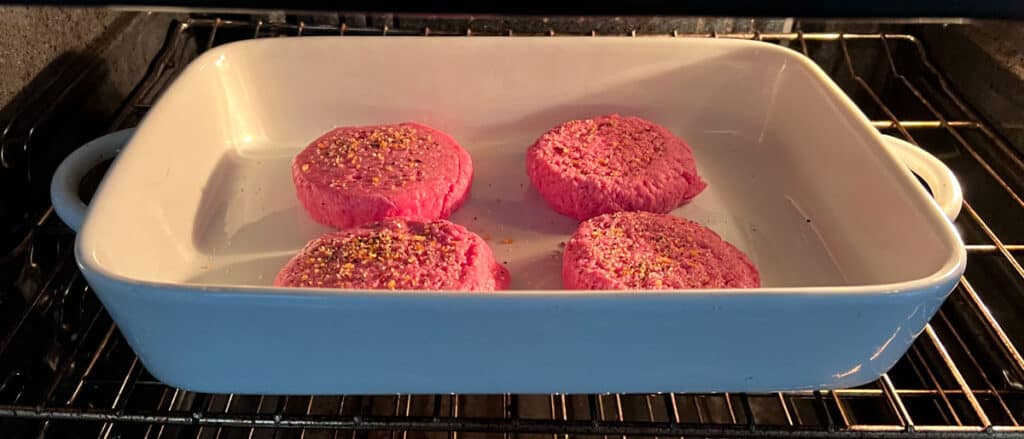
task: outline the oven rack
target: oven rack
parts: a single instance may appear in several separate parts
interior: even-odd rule
[[[1005,305],[1024,289],[1024,237],[1013,228],[1024,209],[1021,181],[1024,165],[1017,151],[960,98],[928,55],[924,42],[912,34],[790,32],[784,33],[728,33],[643,35],[630,30],[633,37],[754,39],[784,45],[816,60],[865,111],[876,128],[925,147],[952,166],[967,190],[958,226],[968,244],[968,273],[898,366],[876,382],[856,389],[761,394],[545,395],[489,395],[287,396],[202,394],[164,386],[147,373],[73,265],[71,235],[47,209],[13,252],[0,259],[3,264],[22,264],[42,275],[19,311],[0,315],[0,427],[18,437],[235,437],[464,438],[677,437],[903,437],[1024,436],[1024,360],[1016,347],[1022,336]],[[185,19],[173,25],[163,50],[114,122],[113,129],[136,125],[164,89],[196,53],[236,39],[320,35],[345,37],[362,35],[504,37],[524,35],[510,31],[442,30],[314,24],[290,17],[292,22],[231,18]],[[32,125],[25,133],[2,132],[0,148],[32,148],[33,132],[54,127]],[[557,37],[568,34],[552,30],[538,35]],[[25,358],[24,351],[36,352],[42,358]]]

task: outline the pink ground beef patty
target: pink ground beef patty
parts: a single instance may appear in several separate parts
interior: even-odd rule
[[[394,218],[324,235],[311,241],[281,269],[274,282],[275,286],[356,289],[489,291],[507,289],[510,281],[509,272],[495,261],[491,250],[482,238],[463,227],[445,220],[423,221]]]
[[[292,172],[298,198],[313,218],[320,223],[339,228],[355,226],[366,222],[395,217],[445,219],[468,198],[472,174],[472,164],[469,154],[448,135],[424,125],[413,123],[393,125],[336,128],[315,140],[294,158]]]
[[[620,211],[647,211],[665,213],[689,201],[699,194],[707,185],[698,175],[692,151],[686,143],[661,126],[637,117],[626,117],[615,114],[591,119],[570,121],[552,129],[540,137],[527,153],[527,171],[533,184],[555,211],[582,221],[602,214]]]
[[[714,232],[690,220],[669,215],[644,212],[621,212],[598,216],[582,223],[566,246],[563,257],[563,286],[567,289],[689,289],[712,288],[756,288],[760,286],[760,278],[758,270],[744,253],[722,239]]]

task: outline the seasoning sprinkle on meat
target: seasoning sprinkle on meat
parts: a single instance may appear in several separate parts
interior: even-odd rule
[[[708,185],[698,175],[693,154],[689,146],[667,129],[644,119],[613,114],[590,119],[569,121],[545,133],[527,151],[527,172],[533,184],[554,210],[581,221],[606,213],[637,210],[665,213],[693,199]]]
[[[459,208],[468,196],[472,173],[472,164],[469,154],[450,136],[425,125],[413,123],[390,125],[337,128],[318,138],[295,157],[292,174],[298,198],[314,220],[340,229],[392,217],[414,217],[428,219],[443,219]]]
[[[509,273],[495,261],[492,251],[480,237],[461,226],[445,220],[424,221],[395,218],[327,234],[311,241],[283,267],[275,280],[275,285],[290,287],[315,287],[353,289],[487,291],[506,289],[509,283]]]
[[[715,232],[693,221],[669,215],[644,212],[620,212],[595,217],[582,223],[566,246],[563,256],[563,286],[568,289],[686,289],[709,288],[756,288],[760,286],[760,275],[756,267],[744,253],[718,236]]]

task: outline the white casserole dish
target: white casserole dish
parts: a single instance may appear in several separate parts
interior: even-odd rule
[[[54,204],[61,217],[80,231],[75,253],[83,273],[151,374],[168,384],[202,392],[317,394],[340,393],[496,393],[710,391],[764,391],[850,387],[873,380],[894,365],[956,284],[965,267],[966,253],[951,223],[853,104],[813,62],[788,49],[759,42],[660,38],[323,38],[258,39],[214,48],[193,62],[161,98],[135,133],[121,132],[88,145],[69,157],[53,181]],[[512,291],[488,294],[281,289],[270,286],[278,268],[308,240],[328,230],[310,220],[298,205],[290,178],[290,160],[302,146],[334,126],[420,121],[450,133],[472,154],[476,171],[470,201],[451,218],[486,237],[513,275]],[[564,121],[614,112],[640,116],[664,125],[691,144],[709,188],[692,203],[674,212],[705,224],[746,252],[761,269],[763,288],[755,290],[561,292],[559,244],[570,236],[577,223],[550,210],[527,181],[524,150],[544,131]],[[958,189],[948,170],[913,146],[891,143],[928,180],[952,216],[959,208]],[[87,213],[72,191],[84,169],[126,141]]]

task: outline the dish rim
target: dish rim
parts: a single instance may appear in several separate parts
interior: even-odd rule
[[[883,165],[903,174],[900,184],[916,186],[911,191],[918,208],[927,206],[931,211],[929,227],[941,233],[943,240],[954,250],[936,270],[925,276],[903,281],[886,283],[803,287],[778,287],[743,289],[602,290],[516,289],[483,294],[437,290],[397,290],[382,295],[380,291],[331,288],[306,288],[160,281],[137,278],[108,269],[91,257],[86,244],[93,240],[90,224],[93,215],[87,215],[75,242],[76,263],[83,272],[128,285],[155,290],[229,294],[252,293],[313,297],[334,296],[354,297],[367,296],[381,297],[428,296],[445,297],[564,297],[585,295],[589,297],[615,297],[623,295],[634,297],[674,295],[700,295],[710,293],[725,295],[811,295],[815,294],[864,295],[911,293],[954,282],[965,271],[967,254],[961,238],[952,223],[947,220],[939,207],[890,148],[885,145],[881,135],[852,100],[816,63],[797,51],[766,42],[740,39],[712,39],[604,37],[597,39],[581,36],[559,37],[560,41],[592,41],[597,44],[604,40],[630,40],[635,43],[670,40],[681,44],[714,44],[748,46],[776,53],[788,62],[798,63],[839,102],[844,117],[857,129],[866,134],[874,154],[881,154]],[[264,40],[245,40],[221,45],[205,52],[190,63],[180,76],[184,76],[189,70],[202,68],[203,60],[222,56],[225,52],[251,45],[284,44],[304,44],[296,39],[268,39]],[[494,39],[504,44],[551,39],[543,36],[525,36],[512,39]],[[409,40],[370,35],[359,39],[394,42]],[[104,178],[92,200],[101,202],[108,179]],[[438,44],[463,44],[463,40],[422,38]],[[338,40],[330,36],[312,36],[301,40]],[[148,116],[137,129],[144,130],[154,124]],[[110,167],[110,172],[117,172],[122,153]],[[175,81],[164,95],[181,88],[179,81]],[[127,150],[137,143],[133,135],[122,151]],[[159,100],[154,106],[153,111],[159,109]]]

